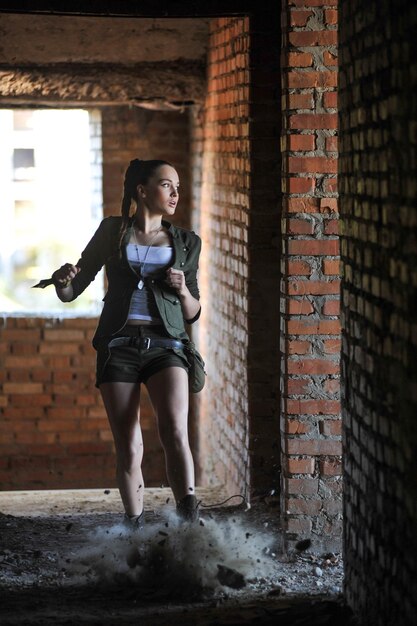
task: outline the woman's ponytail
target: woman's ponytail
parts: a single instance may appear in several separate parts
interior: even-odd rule
[[[119,236],[119,250],[120,252],[123,240],[129,225],[131,204],[133,200],[137,201],[137,188],[138,180],[140,177],[140,167],[141,161],[138,159],[133,159],[130,163],[125,173],[123,192],[123,196],[121,208],[122,221]]]

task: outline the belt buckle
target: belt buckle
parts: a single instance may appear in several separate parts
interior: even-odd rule
[[[142,338],[143,344],[143,348],[144,350],[148,350],[150,349],[151,339],[150,337],[144,337]]]

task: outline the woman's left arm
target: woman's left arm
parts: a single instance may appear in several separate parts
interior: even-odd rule
[[[169,286],[176,290],[180,301],[184,319],[190,324],[198,319],[201,306],[199,300],[194,297],[193,296],[187,287],[184,272],[170,267],[167,271],[167,282]]]
[[[199,319],[201,311],[201,306],[199,300],[199,292],[197,279],[197,275],[201,245],[201,239],[194,233],[192,233],[192,240],[189,248],[184,248],[189,250],[189,252],[185,266],[185,272],[174,268],[169,268],[167,272],[167,282],[177,293],[181,304],[183,316],[186,322],[191,324]]]

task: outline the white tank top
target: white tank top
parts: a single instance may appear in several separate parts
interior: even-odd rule
[[[148,246],[143,246],[129,243],[127,246],[127,259],[134,270],[138,272],[142,265],[141,274],[143,278],[161,278],[172,262],[173,256],[173,248],[170,246],[150,246],[148,252]],[[128,316],[128,320],[142,320],[160,322],[161,320],[152,290],[145,284],[142,289],[136,288],[133,293]],[[146,256],[145,266],[143,264]]]

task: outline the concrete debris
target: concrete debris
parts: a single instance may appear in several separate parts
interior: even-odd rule
[[[217,564],[218,571],[217,578],[222,585],[235,589],[240,589],[246,586],[246,582],[244,576],[240,573],[230,568]]]

